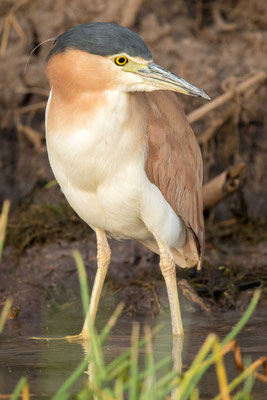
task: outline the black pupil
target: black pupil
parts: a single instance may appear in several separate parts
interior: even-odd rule
[[[120,57],[122,58],[119,58],[118,62],[121,64],[125,63],[125,61],[126,61],[124,57]]]

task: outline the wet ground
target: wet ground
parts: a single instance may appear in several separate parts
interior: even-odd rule
[[[84,350],[80,344],[61,341],[38,341],[28,339],[32,335],[52,337],[78,333],[80,329],[82,319],[80,302],[75,303],[51,309],[48,304],[45,312],[39,317],[22,321],[14,320],[9,320],[0,341],[0,394],[7,394],[12,392],[21,375],[27,377],[30,383],[30,391],[35,399],[50,399],[55,392],[71,373],[84,356]],[[207,335],[211,332],[215,332],[221,339],[227,334],[240,317],[240,312],[229,311],[218,314],[207,315],[201,314],[193,316],[189,314],[184,315],[185,336],[182,353],[182,365],[183,371],[187,369]],[[164,326],[153,340],[154,356],[156,361],[172,353],[172,340],[170,322],[168,313],[161,314],[153,321],[149,318],[132,318],[122,317],[117,323],[103,349],[107,364],[130,346],[131,325],[133,320],[138,320],[142,326],[146,323],[153,325],[163,322]],[[267,327],[265,313],[257,311],[253,316],[238,338],[243,356],[253,360],[267,353]],[[218,393],[214,369],[212,368],[206,374],[201,383],[200,389],[201,399],[209,399]],[[238,374],[233,357],[230,353],[226,358],[227,375],[230,382]],[[263,400],[267,399],[267,387],[257,381],[254,388],[254,400]],[[103,327],[109,315],[109,310],[102,306],[97,319],[97,326],[99,330]],[[73,387],[73,393],[79,392],[87,378],[87,374],[83,374]],[[141,364],[145,353],[141,351],[140,358]]]

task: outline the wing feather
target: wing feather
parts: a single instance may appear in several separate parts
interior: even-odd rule
[[[194,134],[187,120],[182,107],[177,97],[174,93],[167,91],[154,91],[146,94],[149,108],[148,149],[146,163],[146,172],[149,180],[159,188],[167,202],[171,205],[173,209],[183,220],[187,229],[187,240],[183,249],[173,249],[180,252],[179,257],[182,255],[189,267],[197,263],[201,264],[202,257],[204,249],[204,228],[202,194],[203,167],[200,149]]]

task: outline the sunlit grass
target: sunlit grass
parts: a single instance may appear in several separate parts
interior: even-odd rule
[[[262,357],[252,363],[246,362],[244,367],[238,344],[234,339],[242,329],[256,308],[260,295],[260,291],[256,290],[247,309],[240,320],[226,337],[221,342],[216,334],[211,333],[202,345],[190,367],[182,375],[173,367],[171,355],[156,362],[153,356],[152,339],[161,327],[156,328],[152,331],[146,326],[144,332],[144,337],[140,337],[140,327],[137,323],[133,325],[131,347],[106,366],[103,354],[103,345],[122,310],[122,305],[119,305],[100,334],[97,333],[95,327],[89,323],[88,327],[89,335],[87,356],[83,359],[70,376],[57,391],[51,400],[65,400],[69,399],[84,400],[164,400],[168,399],[177,400],[200,400],[198,385],[208,368],[215,365],[219,393],[211,400],[251,400],[254,380],[259,379],[267,382],[267,376],[256,371],[260,367],[266,365],[267,357]],[[87,279],[82,259],[79,252],[75,251],[74,256],[78,270],[84,314],[86,314],[89,302]],[[229,383],[224,358],[229,351],[233,351],[237,366],[242,371]],[[15,390],[12,399],[16,399],[21,395],[24,400],[29,400],[29,387],[26,380],[21,379]],[[72,392],[72,386],[81,375],[87,380],[82,390],[76,396]],[[145,347],[145,365],[141,370],[138,361],[140,348]]]
[[[220,342],[216,334],[209,335],[196,356],[189,369],[182,375],[172,368],[172,361],[170,356],[155,363],[153,356],[152,345],[153,333],[146,326],[144,338],[139,339],[140,333],[139,325],[134,324],[132,333],[131,348],[119,356],[108,365],[105,365],[101,346],[107,335],[98,334],[93,326],[89,326],[90,338],[90,349],[87,357],[79,366],[53,398],[53,400],[62,400],[69,399],[71,395],[70,386],[88,365],[90,374],[87,385],[81,393],[76,395],[75,399],[89,399],[114,400],[126,398],[130,400],[168,399],[170,395],[175,400],[199,399],[199,392],[197,385],[209,367],[215,364],[219,390],[219,394],[214,399],[229,400],[232,391],[245,380],[245,385],[239,392],[235,393],[234,399],[248,399],[253,386],[253,374],[256,369],[265,362],[263,357],[247,367],[231,382],[227,382],[227,373],[224,363],[224,356],[230,351],[238,349],[237,343],[233,340],[245,325],[253,312],[259,300],[260,291],[256,291],[248,308],[241,319],[227,336]],[[85,269],[81,266],[82,258],[75,252],[75,257],[79,273],[83,305],[88,304],[88,295],[84,294],[87,283],[81,281],[86,280]],[[144,346],[146,347],[146,361],[144,369],[139,369],[138,361],[139,349]],[[161,375],[162,368],[169,365],[169,371]]]
[[[3,250],[6,234],[6,229],[8,220],[8,216],[10,207],[10,202],[9,200],[5,200],[3,203],[2,210],[0,216],[0,262],[1,262]]]
[[[5,303],[0,315],[0,334],[2,333],[3,329],[7,319],[8,319],[8,315],[12,305],[12,300],[8,298],[5,302]]]
[[[28,382],[26,378],[24,378],[24,377],[20,379],[10,399],[12,400],[16,400],[22,398],[22,400],[28,400],[30,399],[29,388]]]
[[[8,216],[10,207],[10,202],[9,200],[5,200],[3,204],[2,209],[0,216],[0,262],[1,262],[4,245],[6,234],[6,229],[8,220]],[[0,334],[2,333],[6,320],[8,319],[8,315],[12,305],[12,301],[11,299],[7,299],[1,312],[0,317]]]

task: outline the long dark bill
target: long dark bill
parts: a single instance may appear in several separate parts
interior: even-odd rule
[[[193,85],[187,81],[174,74],[151,61],[145,68],[140,69],[137,73],[143,77],[145,83],[151,84],[165,90],[170,90],[197,97],[201,97],[210,100],[210,97],[201,89]]]

